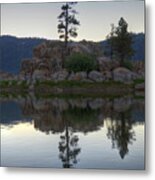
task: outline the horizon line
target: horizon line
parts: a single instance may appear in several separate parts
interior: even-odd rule
[[[8,36],[13,37],[19,39],[25,39],[23,38],[28,39],[42,39],[50,41],[61,41],[64,42],[62,40],[58,39],[52,39],[44,37],[41,37],[37,36],[39,37],[35,36],[19,36],[8,34],[1,34],[0,37]],[[68,40],[70,41],[76,41],[74,42],[86,41],[99,42],[104,41],[107,39],[105,38],[97,41],[95,40],[83,39],[79,40],[73,39]],[[131,34],[137,34],[135,35],[140,34],[145,34],[145,32],[128,32]]]

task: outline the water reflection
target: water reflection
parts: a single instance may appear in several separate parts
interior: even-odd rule
[[[78,147],[78,143],[79,139],[77,135],[75,135],[70,131],[69,130],[68,124],[66,121],[65,128],[65,134],[60,136],[60,140],[61,139],[59,143],[59,153],[60,151],[59,157],[61,160],[64,168],[68,168],[73,167],[73,164],[77,164],[78,160],[77,162],[77,156],[80,152],[82,150]]]
[[[34,95],[30,95],[25,97],[11,98],[0,98],[1,106],[1,124],[7,126],[12,127],[18,123],[25,121],[32,123],[35,129],[48,134],[60,134],[59,138],[58,147],[58,157],[62,163],[62,167],[67,168],[74,167],[79,161],[79,155],[83,148],[79,146],[80,141],[80,137],[75,133],[80,132],[86,135],[89,133],[98,131],[103,127],[107,129],[107,137],[111,142],[112,149],[117,149],[122,160],[126,157],[129,152],[128,146],[136,141],[136,135],[134,131],[133,126],[137,124],[144,124],[144,99],[135,99],[131,97],[117,98],[113,99],[105,98],[95,98],[97,99],[89,98],[77,98],[63,99],[59,98],[47,99],[37,99]],[[14,108],[13,111],[8,112],[8,108],[10,109]]]
[[[127,114],[124,112],[120,112],[120,117],[117,118],[119,119],[111,119],[111,120],[107,126],[108,131],[107,136],[112,142],[112,148],[117,148],[119,151],[120,157],[123,159],[128,152],[128,144],[132,144],[133,141],[136,140],[135,137],[135,133],[132,128],[132,122],[130,118],[128,112]]]

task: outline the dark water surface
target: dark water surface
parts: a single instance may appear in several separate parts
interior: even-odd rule
[[[26,96],[28,97],[4,98],[0,98],[1,112],[0,111],[1,125],[1,166],[32,167],[43,167],[66,168],[92,168],[115,169],[144,169],[144,130],[145,126],[144,117],[144,99],[136,99],[129,97],[111,99],[105,98],[70,98],[66,99],[62,98],[42,99],[37,99],[33,96]]]

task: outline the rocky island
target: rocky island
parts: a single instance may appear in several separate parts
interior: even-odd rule
[[[68,46],[68,58],[77,55],[84,55],[92,58],[96,65],[87,71],[85,70],[75,72],[68,69],[67,66],[63,65],[64,57],[64,49],[63,42],[59,41],[51,41],[47,40],[39,45],[33,49],[33,57],[30,59],[23,59],[20,66],[20,73],[16,75],[10,73],[0,72],[0,80],[1,91],[10,91],[14,86],[16,91],[33,91],[59,93],[87,93],[87,92],[94,93],[105,93],[103,94],[112,93],[128,93],[134,90],[144,90],[144,82],[145,70],[143,61],[133,61],[129,63],[131,67],[127,67],[127,64],[121,65],[119,61],[112,59],[112,60],[104,55],[104,51],[100,44],[98,43],[88,41],[74,42],[70,42]],[[81,65],[77,64],[76,67]],[[86,58],[82,56],[81,58]],[[86,59],[81,59],[84,61]]]

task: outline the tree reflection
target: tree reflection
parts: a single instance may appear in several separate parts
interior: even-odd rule
[[[129,150],[128,146],[135,140],[135,135],[132,127],[138,123],[144,123],[145,111],[145,103],[143,99],[132,99],[131,97],[110,99],[108,98],[102,99],[104,98],[71,98],[67,99],[63,98],[59,98],[45,99],[28,96],[21,99],[13,100],[2,101],[2,124],[15,124],[17,118],[21,121],[32,121],[35,129],[48,134],[55,134],[61,133],[59,145],[59,156],[62,162],[64,168],[69,168],[74,166],[78,162],[77,157],[82,149],[78,147],[79,138],[73,132],[81,132],[85,135],[92,132],[100,130],[103,126],[104,120],[107,124],[107,136],[112,142],[112,148],[117,148],[122,159],[128,154]],[[12,101],[18,101],[19,106],[18,108],[16,103],[12,103]],[[18,113],[20,116],[16,117]],[[11,111],[12,108],[15,111]]]
[[[112,148],[117,148],[119,151],[120,156],[123,160],[125,156],[127,153],[128,155],[129,148],[128,150],[128,146],[130,143],[131,145],[133,141],[137,139],[133,138],[135,137],[135,134],[132,128],[132,122],[128,116],[126,118],[126,116],[125,112],[120,112],[119,117],[119,119],[111,119],[109,123],[108,124],[107,131],[108,129],[107,137],[112,139]]]
[[[59,143],[59,157],[61,160],[63,164],[63,167],[66,168],[70,168],[75,164],[77,164],[78,160],[77,161],[77,156],[80,152],[82,150],[78,147],[78,143],[79,139],[77,135],[73,135],[73,133],[71,129],[68,125],[68,121],[66,121],[65,124],[65,134],[60,136],[61,141]]]

